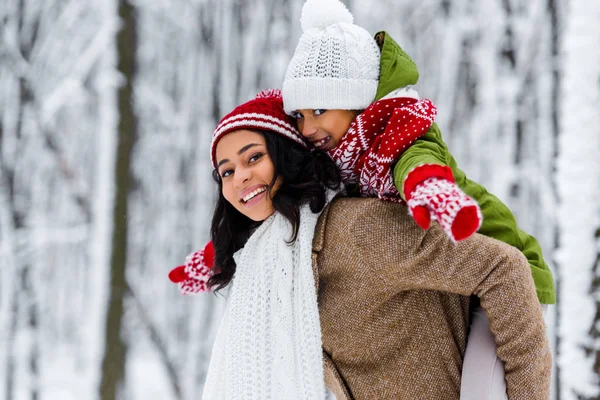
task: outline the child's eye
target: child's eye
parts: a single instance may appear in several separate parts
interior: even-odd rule
[[[291,114],[291,116],[295,119],[302,119],[303,117],[302,113],[301,113],[297,111],[293,111]]]
[[[314,115],[318,116],[321,115],[327,111],[326,109],[315,109],[314,111]]]
[[[253,155],[252,155],[249,160],[249,163],[252,163],[257,161],[264,155],[261,153],[257,153]]]

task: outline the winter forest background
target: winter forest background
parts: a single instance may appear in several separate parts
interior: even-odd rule
[[[263,88],[279,87],[301,31],[299,17],[303,0],[0,0],[0,400],[134,399],[188,400],[200,398],[210,350],[224,300],[210,295],[183,298],[166,273],[207,240],[215,190],[207,151],[215,121]],[[554,399],[600,399],[600,2],[596,0],[348,0],[357,22],[373,33],[384,28],[413,56],[422,71],[418,91],[439,105],[438,121],[456,158],[472,178],[481,182],[513,208],[521,227],[537,236],[558,280],[559,304],[549,309],[549,330],[555,351]]]

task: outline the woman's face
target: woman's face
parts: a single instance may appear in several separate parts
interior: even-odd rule
[[[264,136],[256,132],[248,130],[239,130],[227,134],[219,140],[216,149],[217,170],[222,182],[222,191],[224,198],[245,216],[255,221],[263,221],[274,213],[274,209],[271,196],[274,195],[281,183],[279,177],[275,183],[270,195],[268,190],[275,174],[274,165],[268,154]]]

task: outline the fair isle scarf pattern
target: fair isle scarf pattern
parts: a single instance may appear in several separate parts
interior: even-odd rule
[[[437,113],[437,109],[433,103],[427,99],[418,100],[414,98],[404,97],[385,98],[372,104],[352,122],[347,133],[340,141],[337,147],[328,152],[340,171],[343,182],[347,185],[359,185],[361,197],[375,197],[394,202],[403,202],[395,185],[391,167],[399,158],[401,154],[431,127]]]

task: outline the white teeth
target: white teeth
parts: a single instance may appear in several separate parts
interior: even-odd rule
[[[265,191],[266,189],[266,187],[262,187],[260,188],[255,190],[248,194],[244,197],[242,198],[243,202],[247,202],[253,198],[257,195]]]
[[[314,146],[316,147],[319,147],[325,144],[326,143],[328,138],[325,138],[314,142]]]

